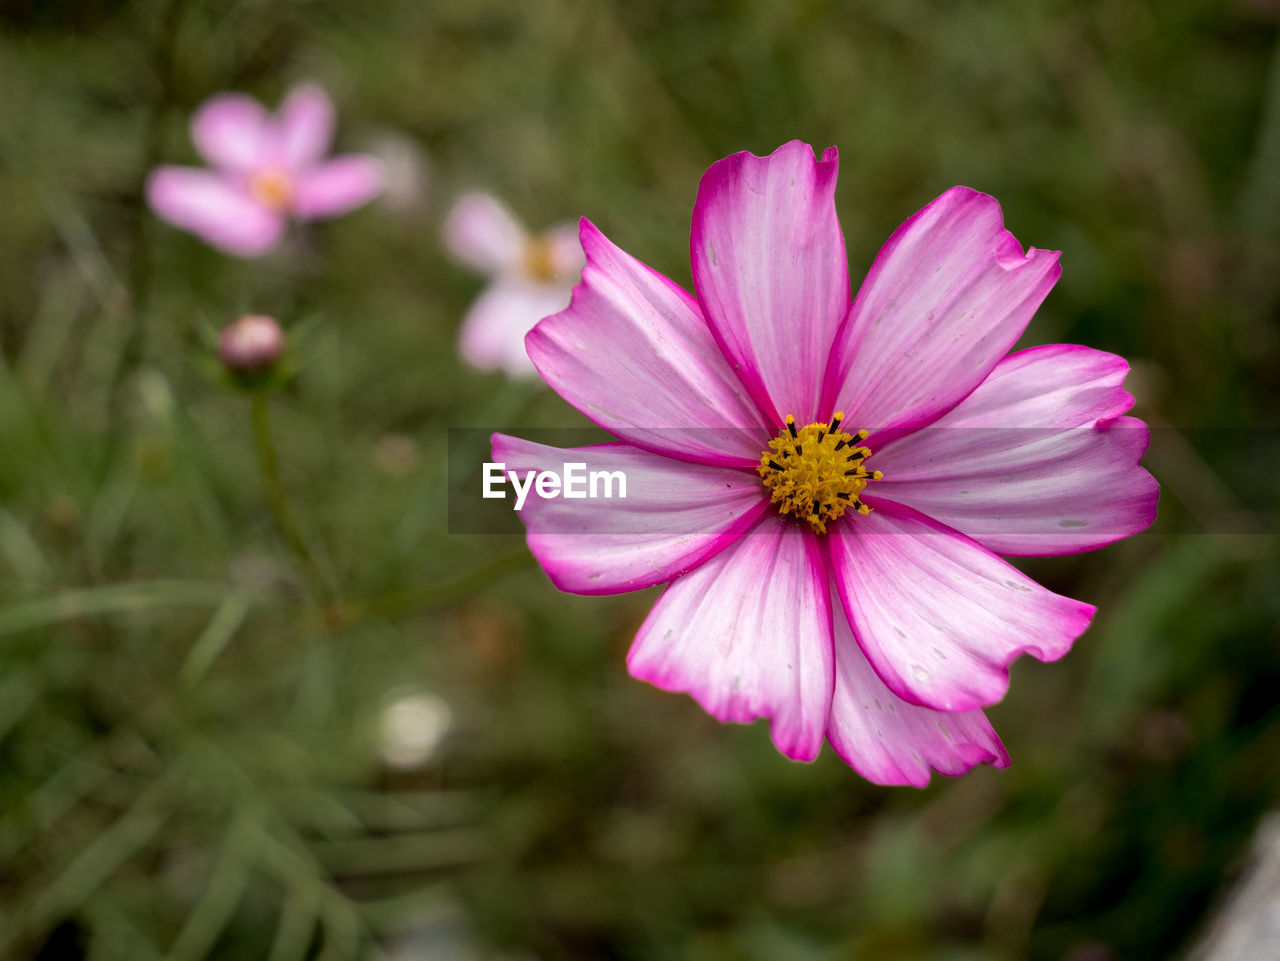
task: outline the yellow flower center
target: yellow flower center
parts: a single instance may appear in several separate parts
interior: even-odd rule
[[[249,187],[252,194],[257,200],[267,206],[279,211],[287,210],[293,201],[294,189],[290,177],[282,171],[267,169],[255,173],[250,180]]]
[[[862,514],[870,513],[871,508],[859,501],[859,494],[870,481],[882,479],[881,471],[867,471],[862,464],[872,452],[858,443],[869,435],[865,429],[851,434],[839,430],[844,414],[838,411],[828,424],[816,423],[797,429],[793,415],[786,416],[786,430],[770,441],[757,470],[781,514],[789,514],[807,523],[816,533],[826,533],[828,523],[837,519],[850,509]]]
[[[553,241],[548,236],[533,236],[526,242],[523,253],[523,265],[527,275],[534,280],[546,283],[553,283],[559,279]]]

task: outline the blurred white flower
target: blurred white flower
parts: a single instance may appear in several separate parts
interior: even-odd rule
[[[414,219],[425,211],[429,197],[432,177],[427,153],[414,139],[396,130],[384,129],[376,132],[363,143],[366,152],[380,161],[383,172],[383,191],[380,199],[384,207],[400,217]]]
[[[411,769],[424,765],[432,758],[452,725],[452,710],[443,699],[431,693],[419,692],[398,697],[387,704],[381,715],[379,734],[379,753],[388,766],[400,769]]]
[[[514,377],[536,377],[536,371],[524,348],[524,335],[541,319],[567,307],[575,283],[585,263],[576,225],[560,224],[539,235],[530,234],[503,203],[488,193],[476,192],[461,196],[449,213],[444,228],[445,247],[458,262],[490,277],[492,282],[470,307],[461,327],[459,346],[464,360],[480,370],[501,370]]]

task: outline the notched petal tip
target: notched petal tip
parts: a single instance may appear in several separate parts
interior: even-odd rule
[[[1041,249],[1031,246],[1024,248],[1013,233],[1006,228],[1002,206],[994,196],[963,185],[956,185],[943,192],[932,204],[957,214],[962,212],[968,217],[987,217],[1000,226],[994,239],[992,250],[997,264],[1006,270],[1014,270],[1036,261],[1045,267],[1061,258],[1061,251]]]
[[[1026,249],[1025,254],[1020,243],[1011,232],[1005,229],[997,239],[994,248],[994,257],[997,265],[1007,271],[1015,271],[1033,264],[1051,274],[1054,281],[1061,275],[1062,270],[1060,262],[1061,251],[1040,249],[1033,246]]]
[[[833,188],[838,169],[839,155],[837,147],[833,145],[825,148],[819,158],[811,144],[796,139],[784,143],[769,154],[761,155],[745,150],[731,154],[712,164],[703,175],[700,182],[699,198],[704,190],[715,189],[730,179],[744,178],[749,189],[763,190],[763,187],[753,187],[753,178],[762,177],[770,165],[808,162],[816,168],[824,185]]]
[[[606,253],[614,247],[600,228],[595,225],[587,216],[581,216],[578,221],[579,241],[582,248],[586,264],[590,265],[599,260],[602,253]]]

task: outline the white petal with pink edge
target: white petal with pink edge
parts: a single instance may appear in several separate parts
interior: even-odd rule
[[[673,579],[702,564],[739,538],[761,515],[768,504],[758,478],[737,470],[682,463],[623,444],[561,449],[494,433],[492,440],[494,460],[525,477],[529,471],[565,473],[565,464],[578,464],[579,486],[588,494],[594,487],[597,497],[569,499],[562,496],[542,498],[531,488],[519,517],[527,526],[530,549],[558,589],[581,594],[608,594],[638,590]],[[626,497],[617,496],[623,489],[615,472],[621,472]]]
[[[845,609],[864,653],[882,680],[900,698],[942,711],[963,711],[998,702],[1008,689],[1008,664],[1025,652],[1045,662],[1061,657],[1088,626],[1095,608],[1049,591],[971,539],[903,506],[866,496],[872,511],[835,524],[828,539],[833,574]]]
[[[942,712],[899,699],[881,680],[860,648],[837,596],[832,599],[833,639],[835,663],[835,685],[826,737],[838,755],[861,775],[876,784],[927,786],[931,769],[955,777],[984,762],[1003,769],[1010,761],[1002,743],[982,711]]]
[[[539,323],[525,339],[529,355],[544,378],[563,398],[607,431],[642,448],[691,462],[754,469],[772,433],[711,337],[697,303],[680,287],[613,245],[585,219],[581,225],[581,242],[588,261],[568,309]]]
[[[319,219],[339,216],[363,205],[378,195],[382,189],[384,180],[382,164],[371,156],[354,154],[339,156],[302,170],[296,174],[293,185],[292,211],[300,220]]]
[[[227,93],[214,96],[200,105],[192,117],[190,132],[196,148],[211,165],[241,174],[250,172],[273,162],[275,131],[274,122],[262,105],[252,98],[239,93]]]
[[[849,424],[874,430],[882,441],[932,422],[969,394],[1012,347],[1061,273],[1057,252],[1031,249],[1024,253],[1018,241],[1004,228],[1001,210],[994,198],[963,187],[953,187],[906,221],[881,249],[837,337],[826,376],[827,408],[845,411]]]
[[[707,711],[721,721],[745,723],[761,717],[770,718],[772,739],[780,752],[796,760],[810,760],[817,756],[823,740],[834,686],[830,599],[821,553],[814,534],[771,515],[699,568],[674,581],[656,604],[639,631],[627,659],[632,675],[666,690],[689,693]]]
[[[803,424],[818,419],[822,381],[834,336],[849,307],[849,282],[845,247],[833,200],[839,162],[835,148],[829,148],[818,161],[808,145],[793,140],[765,158],[742,152],[715,163],[702,178],[693,215],[691,253],[694,285],[716,339],[763,410],[779,425],[788,412]]]
[[[167,166],[156,169],[149,175],[146,186],[148,203],[157,215],[171,224],[194,233],[212,245],[237,256],[252,257],[266,253],[276,246],[284,232],[285,222],[279,213],[259,203],[230,178],[201,169]]]
[[[278,162],[288,169],[297,170],[318,160],[328,152],[332,144],[335,125],[335,113],[333,104],[324,89],[312,84],[304,84],[289,91],[278,111],[275,126],[275,147]]]
[[[1140,420],[1121,416],[1134,400],[1121,386],[1129,365],[1118,356],[1080,346],[1054,345],[1026,350],[1006,357],[972,394],[930,426],[892,442],[874,454],[874,465],[886,475],[875,487],[875,495],[907,505],[973,538],[993,552],[1009,555],[1055,555],[1094,549],[1144,530],[1155,520],[1158,484],[1139,462],[1148,444],[1149,430]]]
[[[445,219],[443,236],[446,248],[457,261],[482,273],[494,274],[516,269],[523,255],[527,237],[525,229],[506,206],[494,196],[480,191],[463,194],[454,204]]]
[[[466,361],[480,370],[500,370],[514,377],[537,378],[538,374],[525,349],[525,335],[539,320],[564,308],[571,295],[567,287],[533,283],[517,278],[501,278],[494,281],[472,304],[464,318],[459,334],[459,350]]]

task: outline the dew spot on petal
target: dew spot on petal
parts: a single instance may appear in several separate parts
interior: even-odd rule
[[[923,684],[931,682],[931,674],[922,666],[917,664],[912,666],[912,677],[918,682]]]
[[[1082,528],[1088,526],[1088,520],[1072,519],[1064,519],[1059,522],[1059,526],[1062,528]]]
[[[1030,588],[1026,585],[1012,580],[1005,580],[1005,586],[1013,590],[1021,592],[1029,592]]]

